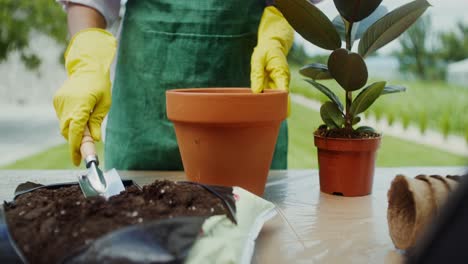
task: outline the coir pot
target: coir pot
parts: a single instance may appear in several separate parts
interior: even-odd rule
[[[356,139],[350,139],[332,138],[315,135],[314,141],[318,151],[319,174],[321,191],[330,194],[334,194],[346,196],[363,196],[372,193],[372,188],[375,165],[376,153],[380,145],[381,137],[376,138]]]
[[[193,89],[174,89],[166,92],[166,103],[168,119],[173,122],[185,172],[189,180],[207,184],[231,186],[240,186],[258,195],[263,194],[281,123],[287,116],[288,95],[286,91],[267,90],[259,94],[253,94],[249,88],[195,88]]]

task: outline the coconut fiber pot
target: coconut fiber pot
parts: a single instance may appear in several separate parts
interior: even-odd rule
[[[185,172],[189,180],[207,184],[230,186],[240,186],[258,195],[263,194],[277,139],[281,122],[287,117],[288,92],[273,90],[266,90],[260,94],[254,94],[247,88],[198,88],[194,89],[178,89],[166,91],[167,114],[169,119],[173,122]]]
[[[318,156],[320,185],[321,191],[330,194],[334,194],[346,196],[362,196],[370,194],[372,190],[376,153],[381,141],[381,137],[366,139],[351,139],[329,138],[315,135],[315,145],[318,149]]]

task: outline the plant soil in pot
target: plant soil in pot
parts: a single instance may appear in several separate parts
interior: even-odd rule
[[[360,138],[352,139],[334,138],[321,136],[319,131],[315,136],[314,141],[318,151],[318,157],[320,184],[321,191],[326,193],[347,196],[361,196],[370,194],[372,190],[373,178],[375,165],[376,153],[380,145],[381,137]]]
[[[124,235],[125,240],[130,240],[129,244],[136,246],[145,241],[151,245],[155,245],[154,239],[161,237],[160,248],[156,248],[147,257],[157,255],[156,249],[164,253],[164,249],[168,250],[173,257],[179,261],[185,257],[183,249],[189,246],[183,243],[193,243],[200,232],[201,224],[199,217],[206,218],[213,215],[226,215],[235,221],[233,208],[235,208],[232,188],[209,187],[191,183],[176,183],[168,181],[157,181],[152,184],[145,186],[141,189],[136,186],[129,187],[119,195],[111,197],[108,201],[100,197],[85,198],[78,185],[50,189],[43,188],[21,194],[12,203],[5,203],[4,208],[9,231],[18,249],[26,258],[29,263],[59,263],[65,259],[73,263],[87,263],[87,261],[76,261],[76,258],[99,259],[92,251],[96,240],[128,227],[137,227],[146,228],[150,225],[161,223],[165,226],[157,227],[152,226],[146,231],[160,234],[149,238],[138,237],[138,233],[133,232],[129,235]],[[174,231],[179,225],[185,237],[176,243],[168,244],[172,235],[168,230]],[[107,258],[108,262],[115,263],[118,252],[111,252],[111,259]],[[120,244],[114,242],[105,250],[112,251],[112,247],[119,248]],[[194,224],[195,230],[187,232],[187,226]],[[166,222],[173,220],[180,222],[174,224]],[[191,232],[190,241],[180,242],[188,239]],[[138,258],[145,257],[136,253]],[[143,243],[139,248],[145,247]]]
[[[180,150],[185,172],[189,180],[209,184],[229,186],[240,186],[258,195],[263,194],[281,123],[287,116],[288,92],[275,90],[266,90],[260,94],[254,94],[247,88],[196,88],[194,89],[174,89],[166,92],[167,108],[167,116],[174,124],[177,140]]]

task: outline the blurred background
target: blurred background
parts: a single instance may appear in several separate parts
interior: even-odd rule
[[[468,2],[457,0],[428,0],[432,5],[422,18],[398,39],[383,48],[376,54],[366,59],[370,77],[369,82],[383,80],[390,84],[405,85],[407,89],[406,93],[390,95],[380,98],[364,118],[363,123],[374,127],[384,134],[382,145],[378,154],[377,167],[425,166],[445,166],[466,165],[468,160],[468,81],[468,17],[463,15],[468,9]],[[66,142],[60,134],[58,122],[52,104],[53,94],[66,78],[63,63],[63,54],[69,37],[67,33],[66,15],[61,6],[52,0],[0,0],[0,169],[58,169],[75,168],[71,163]],[[326,63],[328,51],[312,46],[296,35],[295,43],[289,55],[291,74],[292,111],[289,119],[290,135],[288,163],[290,168],[317,168],[316,151],[313,142],[313,132],[321,123],[318,109],[325,98],[301,78],[297,71],[305,64],[316,62]],[[339,13],[335,9],[332,0],[325,0],[317,5],[331,20]],[[410,1],[406,0],[383,0],[383,5],[390,10]],[[333,81],[325,81],[326,85],[342,95],[340,88]],[[119,26],[118,21],[110,30],[115,34]],[[103,142],[97,145],[102,156]],[[123,0],[121,16],[125,13]]]

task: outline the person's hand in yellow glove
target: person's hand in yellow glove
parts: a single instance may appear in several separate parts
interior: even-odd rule
[[[260,93],[265,89],[279,89],[289,91],[290,74],[287,59],[287,55],[293,43],[294,37],[294,31],[278,9],[273,6],[265,7],[260,23],[258,33],[258,42],[251,58],[251,90],[255,93]]]
[[[112,34],[104,30],[95,28],[91,28],[76,33],[72,39],[65,53],[65,64],[68,75],[68,78],[62,86],[55,94],[53,102],[60,124],[61,133],[68,141],[73,163],[78,166],[81,161],[80,147],[85,127],[87,125],[94,140],[99,141],[101,138],[101,123],[111,107],[111,97],[110,66],[113,60],[116,50],[117,43]]]

